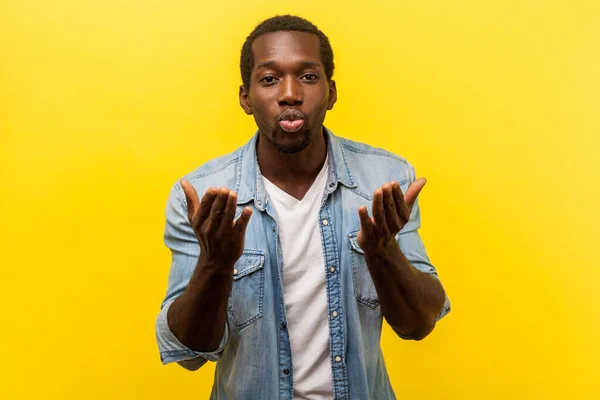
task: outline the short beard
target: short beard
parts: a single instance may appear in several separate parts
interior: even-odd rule
[[[273,131],[269,138],[272,143],[277,149],[280,152],[286,154],[292,154],[299,153],[310,145],[312,141],[312,137],[308,128],[304,133],[303,139],[301,143],[297,145],[285,145],[277,141],[276,137],[276,133]]]

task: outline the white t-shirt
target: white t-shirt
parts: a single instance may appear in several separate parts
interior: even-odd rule
[[[318,220],[327,179],[328,170],[327,160],[314,182],[301,201],[285,192],[263,177],[266,191],[277,216],[280,242],[282,247],[283,259],[282,279],[288,330],[291,346],[293,375],[294,399],[333,399],[333,388],[330,358],[328,316],[324,258]]]

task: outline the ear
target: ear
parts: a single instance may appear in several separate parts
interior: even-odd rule
[[[334,80],[330,80],[332,81],[329,84],[329,98],[328,105],[327,109],[330,110],[332,109],[337,100],[337,91],[336,84]]]
[[[251,115],[253,114],[249,99],[249,94],[244,85],[241,85],[239,89],[239,99],[240,105],[244,111],[247,115]]]

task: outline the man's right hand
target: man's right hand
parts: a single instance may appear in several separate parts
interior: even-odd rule
[[[234,223],[237,201],[237,194],[224,186],[219,189],[212,187],[207,190],[200,201],[197,192],[188,180],[181,180],[181,186],[185,194],[188,207],[188,218],[200,245],[200,259],[205,262],[216,265],[233,266],[241,256],[244,248],[245,232],[252,213],[252,208],[245,207],[238,219]]]

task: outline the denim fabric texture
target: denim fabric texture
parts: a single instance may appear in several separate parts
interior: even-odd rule
[[[234,277],[228,305],[228,320],[219,349],[209,353],[196,352],[183,345],[168,328],[167,311],[173,301],[184,292],[196,265],[200,250],[197,240],[188,221],[185,196],[179,182],[172,187],[167,204],[164,240],[172,255],[167,292],[156,321],[156,334],[162,364],[176,362],[190,370],[196,370],[208,361],[217,362],[211,399],[293,399],[293,370],[282,288],[282,254],[278,239],[278,222],[265,190],[256,155],[257,132],[247,144],[230,154],[211,160],[183,177],[192,184],[200,197],[211,187],[225,186],[238,193],[236,219],[246,205],[253,208],[253,214],[248,225],[243,254],[234,267],[238,272]],[[320,238],[325,259],[330,341],[330,356],[335,399],[395,399],[380,346],[383,318],[377,293],[366,264],[363,252],[356,240],[360,225],[357,209],[364,204],[370,213],[373,191],[391,180],[399,181],[403,193],[416,178],[414,168],[403,158],[387,151],[336,136],[328,128],[323,128],[328,148],[329,174],[319,214]],[[418,232],[420,225],[420,212],[417,198],[408,222],[396,237],[405,256],[414,267],[437,278],[436,270],[430,261]],[[446,303],[438,316],[438,320],[451,310],[447,296]]]

